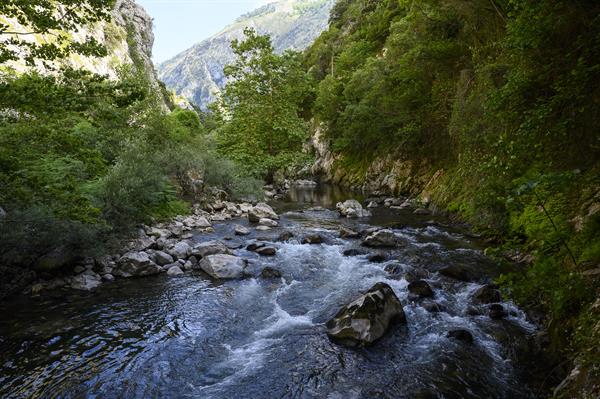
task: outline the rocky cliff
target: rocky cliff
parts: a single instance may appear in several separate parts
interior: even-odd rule
[[[85,57],[75,54],[66,59],[59,62],[59,66],[68,66],[78,69],[82,68],[101,75],[107,75],[113,79],[117,78],[119,69],[125,65],[133,65],[145,74],[153,87],[159,91],[160,87],[152,60],[152,50],[154,39],[152,28],[153,24],[152,19],[141,6],[133,0],[116,0],[111,21],[99,23],[93,26],[85,26],[80,28],[78,32],[69,32],[73,39],[81,41],[88,36],[92,36],[107,48],[109,53],[108,57],[95,58]],[[11,69],[19,73],[28,71],[31,67],[27,66],[23,60],[18,60],[2,66],[3,70]],[[42,43],[53,40],[51,35],[32,35],[27,37],[27,40]],[[5,19],[0,16],[0,20],[19,31],[26,31],[27,29],[14,20]],[[51,72],[40,62],[33,68],[42,73]]]
[[[233,40],[241,38],[245,27],[255,28],[260,34],[271,34],[275,50],[282,51],[289,49],[302,50],[312,43],[319,34],[327,28],[329,15],[335,0],[281,0],[265,6],[243,16],[219,33],[158,66],[159,77],[169,88],[202,108],[206,107],[225,84],[224,67],[235,59],[229,43]]]

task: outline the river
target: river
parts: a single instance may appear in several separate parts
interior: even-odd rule
[[[0,304],[0,398],[287,398],[536,398],[528,383],[531,362],[522,353],[535,330],[519,309],[509,302],[503,303],[510,315],[502,320],[492,320],[486,315],[469,315],[470,296],[482,282],[499,271],[497,266],[483,256],[481,243],[464,231],[428,216],[415,216],[411,212],[377,208],[371,218],[349,220],[340,218],[334,210],[336,201],[349,196],[338,188],[294,189],[287,200],[272,204],[281,214],[280,227],[246,237],[233,236],[233,226],[240,220],[216,224],[214,233],[195,235],[195,240],[225,239],[230,247],[243,246],[256,237],[273,241],[284,229],[299,237],[316,231],[325,237],[325,245],[302,245],[296,240],[275,243],[277,256],[265,259],[240,247],[235,253],[250,260],[249,273],[257,277],[215,283],[198,271],[178,277],[161,276],[118,280],[89,293],[70,292],[33,298],[21,298]],[[370,348],[350,349],[329,341],[324,323],[346,304],[379,281],[389,284],[403,303],[408,325],[396,327]],[[337,232],[341,225],[359,229],[371,226],[391,226],[404,245],[384,253],[387,261],[370,263],[366,255],[343,256],[347,248],[360,248],[359,241],[339,239]],[[435,291],[435,301],[443,311],[429,313],[419,300],[409,298],[406,279],[392,278],[384,269],[391,264],[423,275]],[[436,270],[451,263],[461,263],[484,275],[478,283],[467,283],[441,276]],[[446,337],[447,332],[453,328],[469,329],[475,338],[472,346]],[[282,279],[263,279],[257,276],[266,265],[282,271]]]

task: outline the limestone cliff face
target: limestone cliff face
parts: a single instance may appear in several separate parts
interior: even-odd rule
[[[107,57],[99,58],[91,58],[74,55],[65,60],[60,61],[59,65],[68,66],[78,69],[85,69],[95,73],[109,76],[112,80],[117,78],[119,68],[125,65],[134,65],[143,70],[154,88],[159,89],[159,84],[152,60],[152,50],[154,39],[152,28],[153,24],[152,19],[141,6],[133,0],[117,0],[112,15],[112,21],[99,23],[93,26],[81,26],[78,32],[69,32],[74,40],[83,41],[86,36],[91,36],[107,47],[109,53]],[[14,61],[2,66],[2,69],[11,69],[19,73],[27,72],[30,68],[22,61]],[[25,38],[39,43],[53,40],[51,35],[32,35]],[[22,27],[16,20],[4,19],[0,16],[3,21],[20,31],[26,31],[26,27]],[[42,73],[51,73],[40,63],[33,68]]]
[[[311,169],[313,175],[319,176],[322,180],[347,187],[370,194],[376,193],[393,195],[400,194],[416,197],[428,202],[434,194],[440,196],[438,184],[444,175],[444,171],[435,169],[425,159],[419,163],[407,160],[400,154],[391,154],[373,159],[366,167],[354,168],[344,165],[342,158],[331,149],[330,143],[326,136],[326,128],[321,125],[313,128],[310,143],[310,147],[315,157],[315,161]]]
[[[261,34],[270,34],[275,48],[279,52],[289,49],[302,50],[312,43],[328,25],[329,13],[336,0],[279,0],[243,16],[219,33],[158,66],[159,77],[169,88],[204,109],[213,99],[226,82],[222,68],[234,60],[234,55],[230,47],[230,41],[243,38],[243,28],[248,27],[254,28]]]

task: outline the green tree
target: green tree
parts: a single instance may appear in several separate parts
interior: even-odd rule
[[[114,4],[115,0],[63,0],[59,1],[41,0],[3,0],[0,4],[0,15],[7,19],[0,19],[0,64],[12,60],[23,59],[29,65],[34,65],[36,61],[40,61],[50,68],[49,61],[63,59],[74,53],[87,56],[106,56],[106,49],[91,36],[86,37],[83,41],[72,40],[72,34],[80,31],[82,27],[104,21],[110,20],[110,13]],[[27,40],[31,35],[40,35],[47,39],[42,42]],[[8,20],[14,20],[20,25],[16,29],[10,26]]]
[[[279,55],[275,53],[269,36],[258,35],[254,30],[246,28],[244,41],[233,40],[232,47],[238,59],[224,69],[229,81],[221,98],[214,108],[222,122],[217,139],[220,152],[230,157],[238,163],[243,165],[256,176],[265,177],[270,180],[276,171],[294,164],[302,158],[302,146],[308,136],[306,123],[300,116],[303,101],[307,94],[309,87],[306,74],[302,70],[299,54],[289,51]]]

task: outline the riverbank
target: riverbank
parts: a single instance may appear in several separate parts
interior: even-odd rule
[[[273,201],[278,225],[264,230],[244,219],[213,221],[211,230],[193,230],[190,248],[206,248],[206,242],[221,242],[233,256],[247,261],[240,278],[213,278],[201,267],[171,278],[164,273],[142,278],[119,278],[92,291],[67,290],[59,299],[50,294],[21,299],[0,305],[0,334],[4,339],[0,393],[14,397],[88,395],[111,397],[154,396],[259,397],[351,395],[360,399],[374,396],[421,397],[462,393],[466,397],[537,398],[531,373],[539,359],[535,351],[536,330],[512,302],[497,298],[497,290],[487,285],[501,270],[483,254],[482,242],[437,216],[383,206],[368,208],[370,216],[343,218],[334,205],[350,196],[329,197],[332,192],[318,188],[289,193],[299,202]],[[330,340],[328,322],[340,311],[380,282],[392,288],[403,307],[406,323],[392,325],[380,339],[365,348],[351,349]]]

